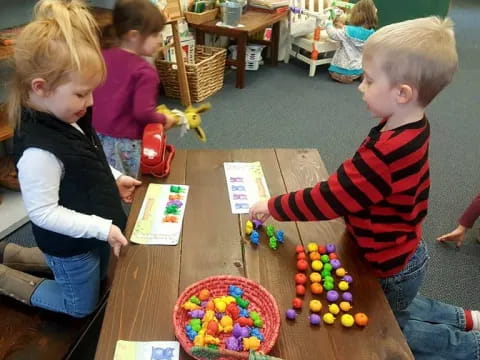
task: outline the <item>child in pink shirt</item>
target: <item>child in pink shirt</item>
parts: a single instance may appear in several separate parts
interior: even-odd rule
[[[457,228],[452,231],[437,238],[438,241],[443,242],[447,241],[456,242],[456,246],[459,247],[461,246],[464,240],[466,232],[468,229],[472,228],[475,222],[480,215],[480,193],[479,193],[458,220],[458,224]]]
[[[119,46],[103,50],[103,54],[107,69],[107,78],[104,84],[96,89],[94,93],[93,126],[98,134],[110,165],[125,174],[136,177],[138,173],[140,162],[143,128],[150,123],[162,123],[168,130],[175,122],[174,118],[160,114],[155,111],[158,88],[160,82],[157,71],[141,56],[151,56],[156,52],[161,44],[161,37],[160,32],[164,26],[165,19],[157,7],[147,0],[118,0],[113,11],[113,28]]]

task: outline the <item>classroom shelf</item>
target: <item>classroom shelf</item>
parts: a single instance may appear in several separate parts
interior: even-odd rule
[[[0,103],[0,142],[5,140],[13,136],[13,132],[12,128],[8,125],[6,112],[3,107]]]
[[[0,193],[2,196],[2,202],[0,205],[0,240],[8,235],[29,221],[20,192],[11,191],[2,187],[0,189]]]
[[[12,128],[8,125],[6,116],[6,112],[4,110],[3,106],[0,106],[0,142],[5,140],[13,136],[13,132]]]

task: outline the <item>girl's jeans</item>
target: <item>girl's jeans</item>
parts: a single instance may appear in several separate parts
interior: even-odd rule
[[[102,144],[108,163],[123,174],[136,178],[138,174],[140,166],[140,161],[142,144],[142,140],[122,138],[116,138],[96,133],[98,136]]]
[[[110,253],[110,247],[106,242],[96,249],[86,253],[66,258],[53,256],[45,254],[46,260],[54,275],[55,280],[44,280],[37,288],[34,292],[31,298],[32,305],[38,307],[67,314],[79,318],[90,315],[96,309],[99,298],[100,286],[100,281],[104,279],[107,272]]]
[[[397,319],[416,360],[476,360],[480,359],[480,331],[465,331],[465,319],[464,310],[461,308],[423,297],[419,295],[413,301],[407,309],[398,313]]]
[[[424,279],[428,257],[427,250],[425,244],[422,239],[420,242],[416,251],[404,269],[399,273],[387,278],[380,279],[381,286],[395,315],[399,311],[406,309],[415,297]]]

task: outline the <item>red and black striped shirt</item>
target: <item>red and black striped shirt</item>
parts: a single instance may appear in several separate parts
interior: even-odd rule
[[[401,271],[414,253],[421,238],[421,224],[427,213],[430,182],[428,154],[430,131],[426,117],[421,120],[389,131],[380,131],[385,124],[385,120],[371,130],[368,136],[351,159],[346,160],[328,180],[320,182],[313,187],[271,198],[268,203],[269,211],[274,218],[281,221],[304,221],[327,220],[343,216],[349,232],[364,252],[364,257],[371,263],[378,277],[389,277]]]

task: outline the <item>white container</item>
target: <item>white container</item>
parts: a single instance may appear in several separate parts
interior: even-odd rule
[[[257,71],[262,62],[262,51],[265,46],[264,45],[250,44],[246,47],[245,69],[251,71]],[[231,58],[236,61],[237,57],[237,45],[232,45],[228,47],[231,54]],[[230,67],[233,69],[236,69],[235,65]]]

